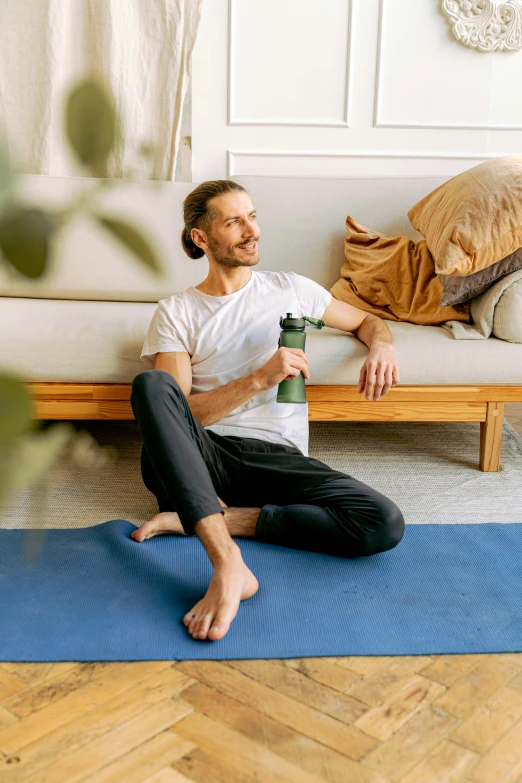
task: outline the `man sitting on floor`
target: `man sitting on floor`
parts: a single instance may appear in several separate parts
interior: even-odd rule
[[[347,557],[376,554],[397,546],[404,533],[404,517],[392,500],[360,481],[308,456],[308,404],[276,403],[278,383],[302,374],[310,379],[307,358],[303,350],[278,346],[281,315],[308,316],[323,319],[327,326],[358,334],[370,350],[359,375],[359,391],[370,400],[373,386],[375,402],[400,380],[390,332],[382,319],[333,298],[322,286],[295,272],[257,271],[259,230],[255,210],[246,189],[231,180],[219,180],[202,183],[185,199],[182,243],[187,256],[196,259],[206,254],[210,268],[205,281],[160,301],[151,322],[140,357],[150,369],[135,376],[130,400],[142,439],[141,470],[145,486],[156,496],[160,512],[131,535],[137,543],[164,532],[199,536],[215,569],[205,596],[185,616],[183,622],[194,639],[220,640],[227,632],[242,600],[252,597],[258,589],[257,579],[245,564],[233,536],[249,536],[272,544]],[[287,238],[291,249],[291,230]]]

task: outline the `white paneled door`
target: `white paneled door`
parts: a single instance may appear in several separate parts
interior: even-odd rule
[[[437,0],[205,0],[192,65],[192,178],[194,182],[242,174],[313,177],[450,175],[463,171],[491,157],[522,153],[522,104],[514,88],[522,80],[522,52],[481,52],[457,42]]]

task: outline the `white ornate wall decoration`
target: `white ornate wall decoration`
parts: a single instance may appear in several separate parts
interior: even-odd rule
[[[485,52],[494,51],[518,50],[522,49],[522,0],[442,0],[442,10],[452,23],[455,36],[464,45],[475,48]]]

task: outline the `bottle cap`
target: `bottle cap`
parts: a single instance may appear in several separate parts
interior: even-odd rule
[[[287,313],[286,317],[280,317],[280,326],[282,329],[297,330],[297,329],[301,330],[305,328],[307,322],[313,326],[320,329],[327,324],[324,321],[306,316],[302,318],[293,318],[291,313]]]
[[[287,329],[291,330],[293,329],[297,330],[297,329],[301,330],[305,328],[305,322],[304,318],[293,318],[291,313],[287,313],[285,317],[280,317],[280,327],[283,329]]]

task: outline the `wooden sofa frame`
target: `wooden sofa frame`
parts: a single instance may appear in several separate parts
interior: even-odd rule
[[[479,467],[482,472],[495,472],[499,470],[504,406],[505,402],[522,402],[522,387],[517,385],[491,386],[398,386],[390,389],[385,397],[376,402],[366,400],[363,394],[359,394],[356,386],[332,385],[306,385],[310,421],[480,421],[480,448]],[[131,384],[79,383],[26,383],[33,397],[33,417],[42,420],[133,420],[134,416],[130,402]]]

